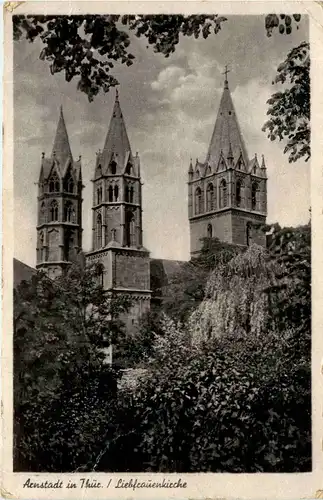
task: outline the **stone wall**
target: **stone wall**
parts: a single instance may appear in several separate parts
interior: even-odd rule
[[[123,288],[141,290],[150,290],[150,263],[148,253],[145,252],[126,250],[121,251],[115,251],[113,264],[114,286],[118,288]]]
[[[249,245],[255,243],[259,245],[266,246],[266,237],[265,233],[260,229],[265,223],[265,216],[261,216],[256,214],[244,213],[242,211],[232,212],[232,239],[234,244],[241,245],[247,245],[247,224],[249,223],[250,227],[249,240]]]
[[[200,219],[198,218],[190,221],[190,235],[191,253],[193,254],[201,250],[202,246],[201,238],[207,237],[208,233],[207,229],[209,224],[213,225],[212,226],[212,236],[217,238],[222,241],[230,243],[232,242],[232,231],[231,214],[227,211],[223,211],[216,214],[212,214],[207,216],[203,215]]]

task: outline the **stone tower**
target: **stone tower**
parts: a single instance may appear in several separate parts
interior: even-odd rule
[[[82,248],[82,187],[81,164],[80,160],[74,161],[72,156],[62,108],[61,106],[57,129],[51,156],[46,158],[43,152],[38,187],[38,213],[37,236],[37,269],[42,269],[47,272],[49,276],[53,278],[62,273],[66,267],[78,258],[78,254]]]
[[[265,234],[262,230],[266,220],[267,206],[267,177],[264,156],[259,164],[256,154],[253,159],[249,160],[233,104],[226,74],[222,96],[214,129],[205,162],[196,161],[194,166],[191,160],[188,173],[188,209],[190,229],[190,245],[191,255],[197,254],[200,250],[202,245],[202,239],[206,237],[217,237],[220,241],[246,246],[253,242],[265,246],[266,242]]]
[[[150,264],[149,253],[142,245],[142,186],[140,174],[140,162],[138,154],[133,156],[118,96],[117,90],[111,119],[103,150],[97,153],[94,172],[93,185],[93,201],[92,250],[86,256],[87,262],[99,262],[103,264],[103,285],[105,290],[125,294],[132,300],[133,306],[126,319],[128,328],[135,324],[140,316],[150,308]]]

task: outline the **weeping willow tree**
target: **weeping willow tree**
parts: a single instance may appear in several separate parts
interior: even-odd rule
[[[300,228],[273,228],[271,245],[268,250],[255,246],[217,263],[209,278],[204,297],[198,308],[190,317],[189,324],[179,323],[164,317],[161,323],[161,332],[155,335],[146,372],[131,395],[131,403],[119,395],[121,410],[119,421],[123,422],[114,448],[101,459],[97,470],[134,470],[144,472],[303,472],[311,470],[311,381],[310,361],[311,347],[310,314],[311,305],[310,296],[310,225]],[[121,449],[127,463],[115,464]]]
[[[220,264],[210,275],[205,292],[205,299],[190,317],[189,326],[194,343],[205,342],[222,335],[234,333],[238,334],[243,333],[259,335],[268,329],[268,323],[271,307],[268,289],[277,285],[277,274],[281,271],[279,262],[270,260],[266,250],[259,246],[253,245],[245,253],[237,255],[227,263]]]
[[[133,395],[131,429],[126,432],[136,436],[136,445],[128,443],[126,454],[130,457],[133,449],[137,449],[136,462],[141,471],[172,472],[303,472],[311,469],[310,312],[310,228],[274,228],[270,250],[255,246],[223,263],[219,262],[209,278],[203,300],[186,325],[164,321],[162,338],[156,337],[147,374]]]

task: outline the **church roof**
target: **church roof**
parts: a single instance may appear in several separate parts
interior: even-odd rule
[[[70,159],[73,161],[70,145],[64,118],[62,105],[60,109],[60,114],[55,138],[52,152],[52,156],[57,160],[61,168],[64,168],[66,164],[68,159]]]
[[[166,259],[160,259],[150,258],[150,274],[151,280],[150,284],[153,296],[162,296],[164,287],[167,287],[171,282],[173,277],[175,277],[180,270],[185,261],[170,260]]]
[[[129,140],[123,116],[121,109],[117,89],[114,106],[103,150],[101,154],[100,162],[104,168],[107,168],[112,158],[118,165],[122,170],[125,166],[125,162],[129,159],[132,159],[132,154]]]
[[[225,80],[224,88],[215,125],[212,136],[207,155],[206,162],[217,168],[220,158],[222,152],[224,158],[232,157],[234,166],[242,153],[242,155],[245,165],[249,165],[248,155],[240,129],[237,118],[227,80]]]
[[[48,179],[53,170],[55,165],[59,176],[64,178],[71,166],[76,181],[82,181],[81,166],[81,156],[75,162],[73,159],[66,127],[62,106],[61,105],[59,118],[55,137],[51,157],[45,157],[45,152],[43,155],[41,164],[40,179]]]
[[[23,281],[29,281],[31,278],[36,272],[36,270],[19,260],[15,258],[13,260],[13,270],[14,288],[15,288]]]

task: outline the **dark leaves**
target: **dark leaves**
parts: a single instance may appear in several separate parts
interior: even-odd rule
[[[193,16],[171,15],[123,15],[89,15],[85,16],[13,16],[14,41],[24,37],[32,43],[38,36],[45,46],[41,51],[40,58],[48,63],[52,75],[63,71],[68,82],[76,78],[78,89],[86,94],[91,102],[101,90],[108,92],[110,88],[118,85],[118,81],[110,72],[114,67],[115,61],[130,67],[133,63],[135,56],[127,50],[131,43],[129,35],[121,26],[125,26],[138,37],[145,37],[149,45],[153,47],[154,51],[162,54],[167,57],[174,52],[181,35],[207,38],[212,32],[217,34],[226,18],[215,15],[208,16],[204,15]]]
[[[269,106],[267,113],[271,118],[264,124],[262,130],[267,132],[268,138],[273,141],[278,139],[279,141],[286,140],[286,145],[283,152],[289,154],[289,162],[294,162],[301,158],[308,162],[311,155],[310,146],[310,67],[309,44],[304,42],[297,47],[293,49],[289,52],[285,61],[278,67],[276,76],[273,84],[284,84],[284,90],[274,93],[267,103]]]
[[[294,25],[298,30],[298,24],[301,20],[301,14],[293,14],[292,16],[284,14],[276,15],[278,14],[268,14],[265,19],[265,26],[268,38],[270,37],[273,31],[278,28],[280,34],[284,34],[288,35],[291,34]]]

